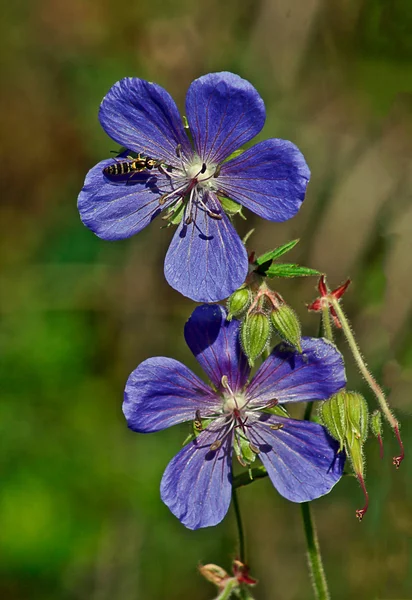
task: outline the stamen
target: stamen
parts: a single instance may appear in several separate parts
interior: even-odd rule
[[[234,394],[229,384],[228,377],[225,375],[223,375],[221,379],[221,383],[223,388],[225,388],[234,398]]]
[[[210,445],[210,450],[213,451],[214,451],[221,447],[222,443],[222,441],[221,440],[217,440]]]
[[[269,425],[270,429],[275,430],[279,430],[284,428],[284,425],[279,423],[275,424],[273,424]]]
[[[249,446],[251,450],[254,454],[259,454],[260,451],[258,447],[253,444],[251,443],[253,442],[249,442]]]

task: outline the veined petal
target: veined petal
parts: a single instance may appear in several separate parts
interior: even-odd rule
[[[320,400],[327,399],[346,385],[346,380],[343,357],[334,345],[325,339],[309,338],[303,337],[302,342],[302,355],[292,347],[282,343],[275,347],[270,355],[261,366],[247,388],[248,407],[261,406],[276,398],[279,403]]]
[[[99,118],[102,126],[108,135],[121,145],[138,153],[143,153],[152,158],[161,160],[169,165],[177,167],[181,165],[177,150],[178,146],[182,155],[188,159],[192,156],[193,152],[185,132],[179,112],[174,101],[167,91],[157,84],[136,78],[124,78],[113,86],[103,100],[100,107]]]
[[[165,259],[165,278],[171,286],[182,294],[198,302],[216,302],[226,298],[238,288],[245,280],[248,269],[248,260],[246,250],[236,231],[213,194],[208,193],[203,196],[206,205],[215,214],[220,215],[221,219],[212,218],[196,199],[193,208],[193,221],[189,224],[182,220],[173,238]]]
[[[225,434],[228,426],[220,419],[200,434],[194,441],[186,445],[172,460],[167,467],[163,476],[161,484],[161,498],[175,516],[189,529],[195,529],[216,525],[224,518],[230,505],[232,476],[231,469],[231,454],[232,434],[227,435],[221,446],[215,450],[211,450],[211,445]]]
[[[266,414],[262,414],[260,419],[251,426],[248,431],[249,438],[259,450],[259,457],[265,467],[274,486],[282,496],[294,502],[307,502],[328,493],[342,476],[345,459],[345,452],[338,453],[339,443],[331,437],[321,425],[307,421],[299,421]]]
[[[97,235],[101,238],[107,240],[115,240],[127,238],[140,231],[145,227],[163,210],[170,205],[170,201],[161,206],[158,200],[164,192],[171,191],[170,182],[166,176],[145,171],[131,176],[125,181],[117,183],[111,181],[103,175],[103,168],[114,162],[111,158],[100,162],[91,169],[86,176],[84,187],[78,196],[78,208],[82,222]]]
[[[289,219],[297,213],[304,199],[307,186],[310,176],[310,171],[300,150],[291,142],[279,139],[271,139],[256,144],[237,157],[223,164],[219,175],[217,179],[219,187],[225,195],[262,217],[269,220],[279,222]]]
[[[227,314],[225,309],[218,305],[203,305],[196,308],[185,325],[184,333],[186,342],[190,349],[213,384],[218,390],[222,390],[222,377],[227,376],[229,385],[233,391],[238,391],[246,384],[250,370],[248,363],[239,342],[239,320],[226,321]]]
[[[227,72],[209,74],[196,79],[189,88],[186,98],[186,113],[197,153],[205,163],[218,163],[225,159],[234,151],[257,135],[261,130],[265,121],[265,109],[263,101],[256,90],[249,82],[234,74]]]
[[[148,433],[160,430],[179,423],[195,419],[197,410],[201,410],[202,416],[209,410],[213,412],[221,407],[221,403],[211,389],[207,386],[183,364],[171,358],[158,357],[148,359],[139,365],[131,374],[126,385],[123,406],[123,411],[130,429],[137,432]]]

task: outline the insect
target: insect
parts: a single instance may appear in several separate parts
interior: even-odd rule
[[[135,158],[128,156],[128,160],[120,160],[110,165],[106,166],[103,170],[103,174],[107,176],[117,176],[129,174],[132,176],[137,173],[159,167],[163,165],[162,161],[156,160],[140,154]]]

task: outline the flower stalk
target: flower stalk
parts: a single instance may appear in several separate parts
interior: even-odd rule
[[[403,443],[399,431],[399,423],[392,413],[388,405],[384,392],[367,367],[355,338],[348,320],[337,299],[330,295],[329,297],[331,304],[335,311],[355,360],[362,375],[375,395],[378,401],[384,415],[394,432],[400,447],[400,455],[393,457],[393,464],[398,469],[405,456]]]
[[[317,532],[312,515],[310,504],[308,501],[301,504],[301,511],[303,522],[307,548],[308,563],[315,595],[317,600],[329,600],[330,596],[323,566]]]

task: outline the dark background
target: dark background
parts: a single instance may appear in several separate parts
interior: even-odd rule
[[[333,599],[412,599],[411,418],[412,363],[411,310],[412,11],[410,0],[245,0],[116,2],[107,0],[25,0],[4,3],[0,25],[2,48],[2,92],[0,97],[2,206],[0,215],[1,273],[1,372],[0,433],[2,476],[0,496],[1,597],[10,600],[159,600],[212,599],[215,590],[196,572],[198,562],[214,562],[228,568],[237,548],[232,508],[221,526],[196,532],[187,531],[159,500],[159,483],[164,467],[181,446],[186,426],[147,436],[130,433],[120,411],[126,376],[144,359],[153,355],[173,356],[194,368],[194,360],[183,343],[182,327],[195,305],[168,287],[163,277],[163,261],[172,231],[159,229],[158,221],[130,240],[111,243],[97,239],[79,220],[75,202],[88,169],[117,147],[101,130],[97,118],[99,102],[113,83],[126,75],[156,81],[170,91],[183,111],[185,91],[193,78],[211,71],[231,70],[251,81],[267,103],[267,122],[261,137],[284,137],[300,146],[313,173],[305,204],[296,219],[280,225],[249,217],[247,224],[239,223],[241,233],[256,225],[250,245],[259,253],[299,236],[302,241],[289,258],[326,272],[333,287],[350,275],[354,280],[344,302],[370,366],[388,389],[391,404],[400,420],[408,458],[397,473],[390,461],[397,449],[391,432],[385,427],[385,459],[380,462],[375,439],[367,443],[370,510],[360,525],[354,511],[362,505],[361,492],[354,478],[346,477],[330,495],[313,503]],[[240,491],[253,574],[261,580],[255,596],[261,600],[312,599],[299,508],[280,497],[266,479]],[[276,283],[276,288],[297,309],[307,335],[317,332],[318,316],[306,312],[305,304],[315,298],[314,279]],[[375,401],[348,360],[349,388],[362,390],[374,408]]]

